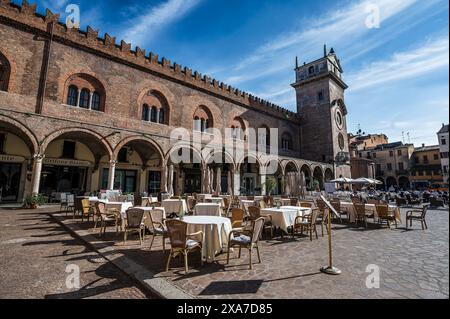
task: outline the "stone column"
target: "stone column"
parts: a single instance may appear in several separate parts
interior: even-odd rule
[[[109,171],[108,182],[108,190],[114,190],[114,189],[115,171],[117,162],[116,160],[111,160],[110,163]]]
[[[259,171],[260,177],[261,191],[261,195],[265,196],[266,194],[266,184],[265,186],[266,180],[266,173],[265,169],[261,167]]]
[[[80,107],[81,91],[82,91],[81,88],[78,92],[77,105],[77,107]]]
[[[140,175],[138,187],[137,192],[139,193],[148,192],[147,173],[147,168],[145,165],[141,170]]]
[[[239,196],[240,195],[240,191],[241,181],[240,173],[239,171],[235,171],[233,175],[233,180],[234,194],[235,196]]]
[[[89,110],[92,110],[93,94],[93,92],[90,92],[89,105]]]
[[[36,154],[34,157],[33,177],[32,178],[32,194],[36,195],[39,194],[40,182],[41,174],[42,170],[43,162],[45,155],[40,154]]]
[[[156,123],[160,123],[160,110],[158,107],[156,114]]]
[[[168,191],[168,184],[167,186],[168,178],[168,168],[166,164],[167,163],[163,163],[161,169],[161,180],[160,189],[162,193],[167,193]]]

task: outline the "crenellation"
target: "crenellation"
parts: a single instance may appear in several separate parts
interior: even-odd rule
[[[196,71],[192,74],[192,69],[184,68],[176,63],[172,64],[170,60],[164,57],[160,61],[158,55],[151,52],[148,58],[146,55],[146,51],[138,47],[133,52],[131,49],[131,44],[121,40],[119,45],[116,44],[116,37],[112,37],[106,32],[103,38],[99,38],[99,31],[94,29],[88,25],[86,31],[77,29],[69,30],[66,25],[58,22],[55,32],[60,41],[68,40],[75,45],[78,44],[84,47],[88,47],[103,53],[123,59],[127,62],[136,63],[136,65],[144,66],[153,71],[160,72],[166,75],[174,78],[192,82],[200,88],[209,90],[213,90],[227,97],[250,106],[253,100],[257,106],[269,108],[282,112],[283,108],[273,108],[272,104],[255,97],[243,91],[211,78]],[[6,12],[6,16],[22,24],[27,24],[44,32],[47,32],[48,24],[59,20],[59,14],[53,14],[50,10],[46,9],[46,16],[41,16],[36,11],[37,7],[34,3],[30,5],[26,0],[22,1],[22,6],[15,5],[9,0],[0,0],[2,10]],[[19,16],[26,15],[26,18]]]

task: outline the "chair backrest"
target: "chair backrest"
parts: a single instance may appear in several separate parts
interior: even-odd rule
[[[365,204],[363,203],[355,203],[353,204],[355,209],[356,214],[362,216],[360,215],[365,215]]]
[[[166,225],[168,230],[172,249],[176,249],[179,248],[184,249],[186,248],[187,234],[187,223],[183,222],[184,221],[177,220],[173,219],[175,220],[170,220],[166,221]]]
[[[106,204],[102,202],[96,202],[95,205],[96,211],[96,215],[98,216],[107,214],[106,213]]]
[[[237,228],[242,227],[242,224],[244,220],[245,212],[243,209],[238,208],[234,208],[233,210],[232,208],[232,214],[231,220],[233,227]]]
[[[319,215],[321,212],[320,210],[316,208],[317,209],[313,209],[312,212],[310,221],[311,225],[313,225],[317,223],[317,219]]]
[[[260,210],[260,208],[255,206],[249,206],[248,209],[248,211],[250,219],[254,221],[261,217]]]
[[[117,202],[126,202],[128,199],[129,198],[125,195],[119,195],[117,200],[119,201]]]
[[[379,218],[384,218],[388,217],[389,210],[389,206],[384,204],[377,204],[376,207],[377,214]]]
[[[228,197],[224,197],[223,200],[225,208],[228,208],[230,205],[230,199]]]
[[[75,198],[76,197],[72,194],[68,195],[67,196],[67,203],[70,204],[74,204]]]
[[[293,199],[290,199],[290,205],[293,206],[298,206],[299,200],[295,198],[291,198]]]
[[[261,209],[265,209],[266,208],[266,204],[265,201],[261,200],[260,202],[259,200],[259,206]]]
[[[127,220],[126,221],[128,227],[133,228],[139,228],[142,222],[144,213],[144,210],[140,209],[132,208],[126,211]]]
[[[61,203],[66,203],[67,201],[67,194],[65,193],[60,193],[60,197]]]
[[[252,243],[258,243],[265,221],[265,219],[263,218],[259,218],[254,221],[253,222],[253,230],[251,236]]]
[[[424,205],[422,209],[422,218],[425,218],[430,205]]]
[[[76,211],[82,211],[83,208],[82,201],[84,199],[80,198],[75,198],[75,201],[74,206]]]
[[[380,200],[376,199],[368,199],[368,203],[371,204],[376,204],[374,205],[380,204]]]
[[[325,202],[321,199],[317,199],[317,206],[319,210],[323,213],[325,212],[326,206]]]
[[[340,201],[339,199],[333,199],[331,202],[331,204],[336,211],[339,212],[341,210],[341,206]]]
[[[192,211],[194,208],[196,204],[196,199],[192,197],[189,197],[187,200],[187,207],[189,211]]]
[[[313,207],[313,203],[311,203],[301,202],[300,205],[300,207],[305,208],[311,208]]]
[[[81,209],[83,214],[85,214],[89,213],[90,209],[90,203],[89,199],[82,199],[81,202]]]
[[[142,198],[141,201],[141,205],[138,206],[144,207],[149,207],[151,203],[151,200],[148,198]],[[139,205],[135,205],[137,206]]]

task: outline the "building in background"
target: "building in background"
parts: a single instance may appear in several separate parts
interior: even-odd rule
[[[431,146],[425,146],[424,144],[420,147],[415,149],[411,159],[411,173],[410,178],[413,189],[421,190],[429,188],[436,184],[442,183],[443,179],[441,162],[440,149],[439,145]]]
[[[448,184],[449,180],[449,141],[450,143],[449,136],[449,125],[447,124],[448,125],[443,124],[441,130],[437,133],[439,142],[442,171],[443,177],[443,182]]]
[[[360,152],[373,149],[379,145],[388,143],[388,137],[384,134],[380,134],[358,135],[348,134],[349,146],[351,158],[351,168],[352,178],[356,179],[361,177],[370,178],[376,178],[376,162],[372,158],[368,158],[361,155],[360,156]]]

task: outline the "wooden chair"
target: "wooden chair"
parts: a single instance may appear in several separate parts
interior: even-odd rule
[[[395,223],[396,229],[398,226],[396,217],[392,215],[389,215],[389,206],[386,204],[380,204],[376,205],[376,210],[378,217],[379,224],[380,222],[381,224],[383,220],[387,222],[388,227],[391,228],[391,224],[389,224],[393,221]]]
[[[101,222],[100,233],[101,236],[105,235],[106,231],[107,224],[110,223],[115,225],[116,229],[116,234],[118,234],[120,229],[123,227],[121,225],[122,221],[120,213],[121,212],[116,209],[108,209],[107,211],[105,203],[99,202],[96,203],[96,208],[100,217]]]
[[[63,210],[63,207],[66,211],[66,217],[67,215],[67,194],[65,193],[61,193],[60,196],[61,200],[60,198],[60,212],[64,211]]]
[[[142,198],[140,207],[150,207],[151,205],[151,199],[149,198]]]
[[[324,228],[326,229],[327,233],[327,235],[329,231],[327,226],[328,224],[328,209],[325,203],[322,199],[317,199],[316,203],[319,211],[318,216],[319,219],[320,217],[321,229],[322,237],[324,237]]]
[[[355,223],[358,224],[359,220],[360,221],[364,222],[366,228],[368,227],[367,222],[367,217],[368,217],[366,213],[365,204],[363,203],[353,203],[356,215]]]
[[[295,198],[291,198],[290,201],[290,206],[292,206],[297,207],[299,203],[299,200]]]
[[[311,242],[313,239],[313,233],[317,234],[316,235],[316,239],[318,239],[317,228],[317,218],[320,212],[320,210],[318,209],[314,209],[311,214],[301,217],[303,216],[298,216],[295,220],[295,222],[292,228],[292,236],[294,237],[296,233],[300,230],[300,234],[303,235],[304,230],[305,231],[309,232]]]
[[[239,253],[238,258],[241,258],[241,252],[242,248],[249,249],[249,256],[250,270],[254,269],[253,268],[252,257],[253,249],[256,249],[259,262],[261,264],[261,258],[258,244],[265,222],[264,218],[259,218],[252,222],[252,230],[246,236],[238,231],[234,230],[230,233],[228,242],[227,261],[227,265],[229,264],[230,256],[230,252],[231,248],[238,246],[239,248]]]
[[[260,218],[264,218],[265,222],[263,226],[263,230],[270,229],[271,238],[273,238],[273,231],[274,229],[272,216],[270,215],[263,217],[262,217],[260,212],[260,208],[255,206],[249,206],[248,209],[249,215],[248,219],[252,222],[253,222]]]
[[[313,203],[301,202],[300,203],[300,207],[305,208],[313,208]]]
[[[89,199],[82,199],[81,202],[81,221],[84,222],[84,218],[88,217],[87,218],[88,223],[89,222],[91,215],[93,218],[93,209],[90,203]]]
[[[82,198],[75,198],[74,201],[73,218],[74,219],[75,219],[77,214],[83,215],[82,214]]]
[[[151,250],[154,242],[155,237],[159,236],[163,237],[162,238],[163,253],[165,253],[166,248],[165,243],[167,238],[169,238],[169,235],[167,227],[165,224],[165,220],[162,217],[160,221],[155,220],[153,217],[152,212],[149,212],[148,217],[149,218],[150,230],[152,237],[150,246],[150,250]],[[161,214],[163,213],[161,210]]]
[[[140,209],[132,208],[126,211],[126,215],[127,217],[124,224],[124,243],[126,244],[128,236],[128,233],[137,232],[138,232],[139,235],[140,245],[142,245],[145,234],[145,227],[143,221],[144,214],[144,210]]]
[[[422,230],[428,229],[427,223],[426,220],[426,215],[428,211],[430,205],[424,205],[421,210],[411,210],[406,213],[406,229],[408,229],[408,223],[410,223],[410,227],[412,227],[412,223],[414,219],[415,220],[420,221],[422,226]]]
[[[232,215],[231,218],[232,228],[235,229],[240,229],[242,230],[244,226],[245,212],[243,209],[237,208],[233,208],[231,214]]]
[[[228,217],[232,206],[231,201],[229,197],[224,197],[223,200],[224,204],[223,211],[225,216]]]
[[[169,255],[166,268],[166,271],[169,271],[171,259],[176,257],[179,255],[184,255],[185,271],[187,274],[189,270],[188,263],[188,254],[198,249],[202,252],[202,247],[203,239],[204,235],[202,231],[192,234],[188,234],[187,231],[188,224],[184,222],[177,220],[168,220],[166,224],[168,231],[171,245],[171,249]],[[198,236],[202,238],[199,240],[192,239]],[[203,255],[201,258],[201,263],[203,266]]]
[[[348,219],[348,214],[347,212],[342,210],[341,207],[340,200],[338,199],[333,199],[331,202],[331,204],[336,211],[339,215],[339,218],[342,225],[343,221],[342,216],[345,215]]]

